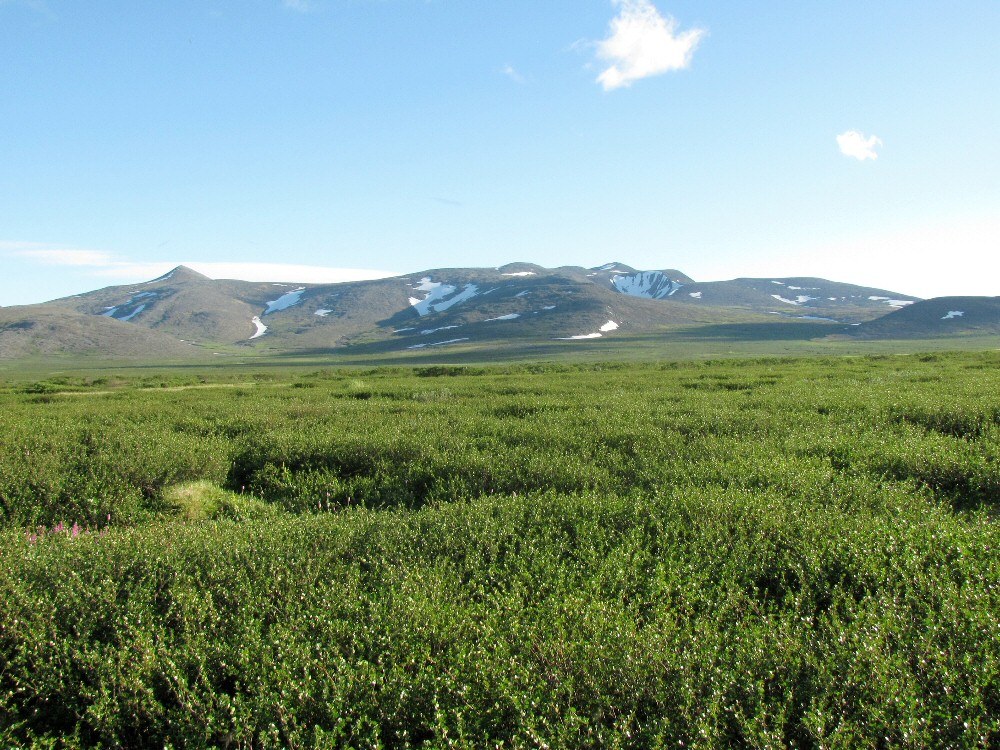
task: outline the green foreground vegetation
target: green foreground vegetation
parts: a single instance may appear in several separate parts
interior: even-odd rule
[[[444,366],[137,376],[72,376],[13,382],[0,390],[0,747],[492,747],[531,748],[776,747],[979,747],[1000,745],[1000,534],[995,515],[1000,495],[1000,354],[981,353],[677,362]]]

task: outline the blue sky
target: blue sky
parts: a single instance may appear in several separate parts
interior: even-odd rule
[[[330,280],[458,266],[494,266],[512,261],[591,266],[616,260],[644,269],[677,268],[702,281],[744,276],[815,275],[918,295],[1000,294],[1000,7],[996,0],[940,2],[717,2],[626,0],[174,0],[167,2],[0,0],[0,306],[36,302],[103,286],[149,279],[182,262],[215,276],[296,281]]]

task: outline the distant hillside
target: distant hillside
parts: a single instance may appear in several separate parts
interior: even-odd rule
[[[772,325],[806,320],[837,334],[861,326],[853,335],[881,335],[871,322],[890,313],[921,309],[917,298],[906,294],[813,278],[738,279],[699,283],[677,269],[640,270],[616,261],[594,268],[571,266],[549,269],[531,263],[513,263],[497,268],[435,269],[388,279],[336,284],[305,284],[279,280],[268,283],[210,279],[183,266],[145,283],[109,287],[37,305],[6,309],[0,341],[0,358],[52,352],[87,353],[140,357],[187,356],[219,347],[241,347],[264,352],[320,351],[361,346],[374,351],[417,351],[468,343],[483,345],[502,342],[507,349],[519,342],[574,341],[706,326],[748,326],[767,339]]]
[[[187,358],[201,354],[196,348],[167,334],[134,326],[127,326],[109,318],[36,306],[0,307],[0,359],[10,359],[67,354],[96,354],[119,358]]]
[[[914,338],[988,334],[1000,334],[1000,297],[941,297],[921,301],[884,317],[862,323],[852,331],[853,335],[874,338]]]

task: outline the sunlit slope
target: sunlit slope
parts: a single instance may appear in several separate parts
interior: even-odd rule
[[[855,326],[912,305],[918,299],[901,293],[814,278],[794,277],[698,282],[677,269],[641,270],[616,262],[593,268],[571,266],[549,269],[530,263],[514,263],[495,268],[442,268],[387,279],[333,284],[311,284],[285,280],[256,282],[211,279],[181,265],[158,279],[136,284],[113,286],[25,308],[46,319],[47,342],[36,341],[38,330],[25,327],[8,336],[9,357],[23,352],[122,353],[137,357],[228,347],[267,353],[340,350],[351,348],[402,353],[462,345],[515,347],[543,342],[576,341],[656,334],[668,330],[747,325],[762,339],[785,337],[787,322],[816,322],[818,336],[849,334]],[[102,321],[95,330],[119,331],[112,345],[99,335],[80,337],[77,315]]]
[[[105,317],[84,314],[69,310],[61,310],[37,306],[0,307],[0,359],[15,359],[42,356],[83,354],[135,359],[186,358],[200,355],[201,350],[168,334],[136,326],[128,326]]]

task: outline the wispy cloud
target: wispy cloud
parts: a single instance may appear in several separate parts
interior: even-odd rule
[[[460,207],[465,206],[463,202],[453,199],[437,196],[432,196],[431,199],[441,204],[450,206],[455,207]]]
[[[506,63],[499,71],[516,83],[521,84],[525,83],[525,79],[523,75],[516,70],[512,65]]]
[[[610,23],[609,36],[597,44],[597,57],[611,64],[598,76],[597,81],[607,91],[630,86],[636,81],[652,76],[689,67],[693,54],[706,32],[702,29],[691,29],[679,33],[677,21],[671,17],[662,15],[650,0],[612,0],[620,12]]]
[[[134,264],[129,273],[124,273],[125,269],[109,269],[100,275],[107,277],[152,279],[179,265],[183,265],[213,279],[237,279],[246,281],[263,282],[338,283],[391,277],[399,274],[381,270],[261,262],[210,262],[189,261],[164,263]]]
[[[378,269],[366,269],[265,262],[134,261],[117,257],[111,253],[103,251],[63,247],[41,243],[0,241],[0,255],[27,259],[44,265],[70,267],[86,270],[87,275],[108,279],[117,279],[125,283],[151,279],[159,276],[179,265],[184,265],[214,279],[237,279],[249,281],[275,281],[317,283],[334,283],[382,278],[398,275],[397,273]]]
[[[49,265],[90,267],[113,265],[113,256],[108,252],[74,248],[67,248],[40,243],[20,242],[0,242],[0,250],[9,255],[30,259]]]
[[[315,3],[311,0],[282,0],[282,6],[287,9],[301,13],[306,13],[315,9]]]
[[[836,139],[840,150],[843,155],[854,158],[860,161],[875,160],[879,157],[875,149],[883,145],[881,139],[873,135],[867,137],[858,130],[849,130],[838,135]]]

